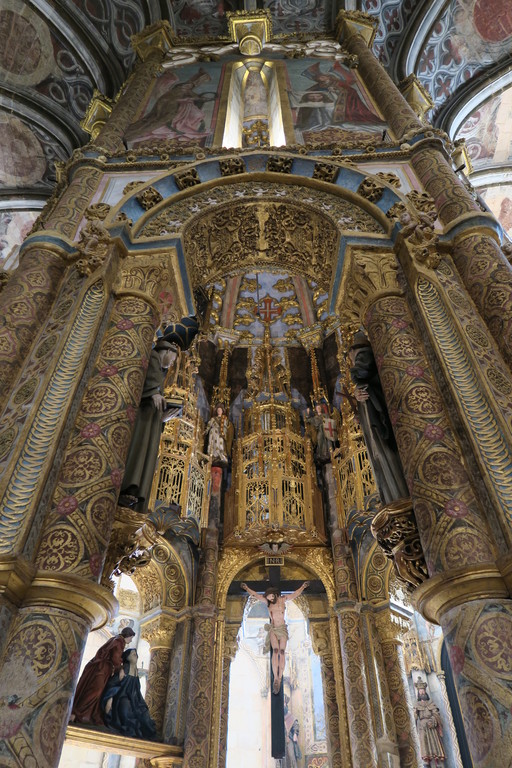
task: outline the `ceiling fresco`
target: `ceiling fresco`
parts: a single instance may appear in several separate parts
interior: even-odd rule
[[[227,12],[253,7],[251,0],[134,0],[55,0],[50,5],[42,0],[2,0],[0,18],[0,209],[9,211],[13,201],[23,200],[23,211],[40,208],[42,196],[50,196],[55,182],[55,160],[64,160],[89,138],[79,125],[95,88],[112,99],[130,72],[135,58],[130,46],[130,36],[162,18],[168,20],[184,44],[188,41],[228,39]],[[274,39],[287,40],[298,34],[302,39],[333,38],[337,12],[342,8],[362,10],[378,17],[380,23],[374,45],[375,53],[396,81],[414,71],[436,102],[430,118],[436,126],[449,131],[453,138],[465,138],[474,164],[475,183],[481,191],[487,182],[480,177],[485,162],[486,172],[493,171],[491,200],[507,197],[511,163],[506,124],[509,113],[506,78],[512,41],[512,3],[508,0],[263,0],[261,4],[271,12]],[[491,99],[493,82],[499,95]],[[487,91],[479,97],[484,83]],[[306,91],[316,84],[311,80]]]

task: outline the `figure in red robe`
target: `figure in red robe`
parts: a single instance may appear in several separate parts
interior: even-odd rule
[[[76,690],[70,721],[73,722],[100,725],[104,724],[101,706],[101,696],[111,676],[118,672],[121,680],[124,675],[122,653],[130,642],[135,633],[131,628],[125,627],[119,635],[108,640],[104,645],[100,647],[92,660],[85,666]]]

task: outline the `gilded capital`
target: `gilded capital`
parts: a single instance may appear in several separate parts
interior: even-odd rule
[[[433,108],[434,103],[430,95],[418,79],[414,72],[399,83],[399,89],[406,100],[420,120],[424,121],[429,110]]]
[[[403,295],[398,282],[398,261],[396,255],[390,251],[372,251],[368,249],[354,249],[348,251],[346,259],[347,263],[338,296],[336,309],[338,314],[343,317],[344,321],[358,325],[362,322],[368,310],[375,301],[389,295]]]
[[[346,42],[349,38],[359,34],[362,37],[368,47],[371,48],[378,28],[379,21],[377,17],[357,10],[341,10],[336,17],[336,37],[342,43]]]
[[[330,634],[330,625],[329,621],[310,621],[310,627],[313,650],[316,655],[323,659],[331,657],[332,658],[333,653]]]
[[[142,61],[146,61],[148,58],[158,56],[163,59],[166,53],[173,48],[175,38],[175,34],[170,24],[167,20],[161,20],[147,27],[139,33],[132,36],[131,41],[132,47]]]
[[[240,628],[240,623],[225,625],[224,640],[223,657],[233,660],[239,648],[238,635]]]
[[[151,649],[160,648],[164,648],[168,649],[172,648],[177,625],[176,618],[167,614],[162,613],[157,616],[152,618],[146,622],[141,624],[141,638],[145,640],[149,643]]]

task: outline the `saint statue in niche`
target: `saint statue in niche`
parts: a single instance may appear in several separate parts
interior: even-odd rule
[[[215,415],[209,420],[204,433],[208,436],[207,453],[211,458],[213,466],[220,466],[224,467],[228,465],[231,451],[234,433],[233,425],[230,421],[223,405],[219,402],[215,408]]]
[[[442,741],[443,734],[442,727],[442,723],[439,709],[431,700],[426,690],[427,686],[426,682],[419,678],[415,683],[417,690],[417,700],[414,707],[415,720],[420,742],[420,749],[422,760],[426,766],[439,766],[441,762],[445,761],[445,754]]]

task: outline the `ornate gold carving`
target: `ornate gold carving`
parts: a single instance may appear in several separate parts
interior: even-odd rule
[[[145,61],[151,56],[157,55],[161,58],[174,46],[175,34],[171,26],[167,20],[162,20],[156,22],[151,25],[146,27],[139,33],[132,36],[131,41],[133,48],[141,60]]]
[[[151,764],[157,766],[159,760],[172,760],[180,762],[160,763],[159,768],[163,768],[170,765],[178,766],[182,765],[183,757],[183,748],[141,739],[131,739],[113,732],[104,732],[70,724],[67,728],[66,735],[66,742],[75,745],[91,750],[96,750],[103,752],[122,754],[126,753],[127,742],[129,745],[129,753],[134,756],[151,759]]]
[[[131,574],[137,568],[148,564],[151,556],[150,552],[157,540],[158,536],[154,525],[147,521],[147,515],[142,515],[124,507],[118,507],[115,517],[102,579],[106,586],[113,575],[118,576],[122,573]]]
[[[400,222],[402,226],[400,237],[406,245],[412,258],[419,263],[424,265],[431,269],[436,269],[440,263],[441,257],[438,251],[438,237],[434,229],[432,217],[428,214],[420,212],[413,216],[407,209],[400,215]]]
[[[326,621],[310,621],[309,627],[310,627],[313,650],[316,655],[323,659],[328,658],[332,659],[333,651],[331,640],[331,630],[330,623],[327,619]]]
[[[407,586],[410,591],[419,585],[428,578],[428,574],[410,499],[404,499],[384,506],[373,519],[371,526],[371,531],[388,558],[392,560],[396,574]]]
[[[140,628],[141,638],[147,641],[150,645],[150,649],[159,648],[165,648],[169,649],[172,647],[177,626],[177,622],[176,618],[165,613],[160,613],[157,617],[152,617],[149,621],[142,623]]]
[[[395,255],[391,252],[373,252],[368,249],[362,250],[349,250],[346,256],[347,267],[338,294],[336,310],[345,322],[358,325],[364,322],[364,317],[370,305],[380,296],[401,293],[397,279],[398,262]]]
[[[180,190],[184,190],[194,186],[200,184],[200,180],[197,169],[194,167],[192,167],[174,174],[174,179],[177,185]]]
[[[366,177],[361,183],[358,188],[357,193],[364,198],[374,203],[379,201],[383,193],[385,188],[383,184],[378,182],[375,177]]]
[[[84,276],[88,276],[104,265],[111,243],[110,233],[101,225],[90,220],[85,227],[81,230],[79,240],[77,246],[77,251],[80,257],[76,263],[78,271]]]
[[[337,166],[325,163],[317,162],[314,167],[313,178],[331,183],[335,182],[340,169],[339,170],[339,166]]]
[[[245,164],[243,158],[239,157],[232,157],[224,160],[220,160],[219,164],[221,175],[224,177],[241,174],[246,171]]]
[[[87,621],[92,630],[100,628],[112,620],[118,611],[118,604],[111,591],[93,582],[70,573],[59,574],[55,572],[43,571],[38,571],[25,594],[24,601],[24,606],[38,608],[48,607],[60,609],[74,614]]]
[[[435,202],[431,195],[425,192],[420,192],[417,190],[412,190],[406,194],[407,199],[411,202],[415,209],[420,212],[427,215],[432,222],[436,220],[437,216],[437,210]]]
[[[427,112],[434,107],[434,102],[428,92],[418,79],[416,75],[413,73],[399,83],[399,89],[406,100],[420,120],[424,121],[426,117]]]
[[[463,605],[467,602],[482,600],[505,600],[509,597],[509,593],[501,575],[494,565],[485,563],[455,569],[441,573],[427,580],[416,589],[412,596],[413,605],[421,614],[425,618],[435,624],[441,624],[446,613],[455,607]]]
[[[282,173],[286,174],[291,173],[292,166],[293,162],[293,158],[278,155],[270,157],[267,162],[267,171],[271,172]]]
[[[135,180],[130,182],[123,188],[123,196],[131,194],[132,192],[145,184],[145,182],[143,181],[139,181]]]
[[[213,282],[215,278],[235,270],[240,271],[244,265],[276,264],[276,254],[280,267],[293,273],[305,271],[327,288],[330,278],[330,270],[325,266],[336,257],[338,235],[334,224],[326,215],[292,202],[255,201],[246,203],[238,203],[209,210],[194,220],[184,233],[185,250],[194,284]],[[319,270],[319,264],[323,264],[323,269]]]
[[[149,210],[155,206],[163,200],[163,198],[161,194],[158,190],[151,186],[149,186],[139,195],[137,195],[136,199],[145,210]]]
[[[377,31],[379,22],[378,18],[369,14],[356,10],[341,10],[336,17],[336,36],[343,39],[344,43],[350,37],[354,35],[360,35],[363,39],[368,47],[371,48]]]
[[[115,102],[101,93],[101,92],[95,89],[91,100],[88,106],[84,117],[79,124],[83,130],[90,134],[93,140],[97,137],[101,129],[110,117]]]
[[[244,56],[256,56],[260,54],[267,41],[270,40],[272,32],[272,23],[269,9],[259,10],[228,12],[227,15],[229,35],[232,41],[238,43],[240,53]]]
[[[85,210],[84,215],[87,220],[104,220],[108,215],[111,209],[110,205],[106,203],[97,203],[91,205]]]
[[[387,184],[391,186],[396,189],[399,189],[401,186],[401,180],[398,175],[392,172],[377,172],[376,176]]]

